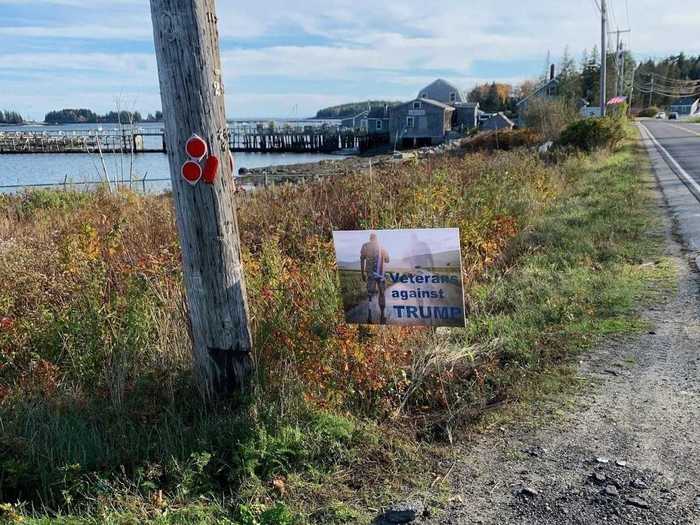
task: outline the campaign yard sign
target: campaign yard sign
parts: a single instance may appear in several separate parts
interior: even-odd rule
[[[380,324],[406,326],[465,326],[465,317],[459,229],[437,229],[386,230],[366,231],[339,231],[333,232],[336,257],[346,321],[352,324]]]

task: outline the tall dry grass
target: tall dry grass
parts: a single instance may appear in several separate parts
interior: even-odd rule
[[[190,347],[180,265],[180,253],[169,196],[142,196],[131,193],[37,191],[0,199],[0,391],[2,468],[8,473],[0,482],[0,496],[68,503],[78,497],[65,489],[72,477],[121,470],[131,476],[147,462],[180,465],[201,450],[216,451],[217,461],[225,463],[228,480],[216,481],[227,487],[276,470],[259,457],[250,471],[234,443],[248,443],[257,453],[283,445],[260,437],[260,432],[280,432],[292,421],[320,440],[327,431],[314,414],[320,409],[381,419],[407,413],[431,422],[432,415],[456,404],[476,410],[499,394],[488,376],[498,372],[499,355],[487,352],[470,361],[453,359],[454,350],[425,353],[442,345],[431,330],[406,328],[370,329],[344,325],[330,234],[335,229],[460,227],[465,283],[468,289],[489,269],[505,262],[509,243],[549,206],[561,190],[563,173],[528,152],[517,151],[398,164],[383,169],[294,186],[288,185],[246,194],[237,203],[255,343],[256,380],[252,397],[239,405],[202,406],[190,373]],[[280,460],[284,466],[307,457],[292,432]],[[335,421],[332,441],[347,439]]]

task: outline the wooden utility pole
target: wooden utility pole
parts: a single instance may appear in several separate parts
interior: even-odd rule
[[[624,94],[624,77],[625,63],[624,44],[621,40],[621,34],[631,33],[631,29],[618,30],[607,32],[610,34],[616,34],[617,38],[616,49],[616,64],[617,68],[616,91],[615,95],[620,96]]]
[[[150,0],[165,129],[166,147],[169,159],[174,203],[182,251],[184,276],[190,320],[196,370],[201,374],[207,395],[227,393],[243,387],[251,369],[250,351],[252,344],[234,198],[233,160],[230,156],[225,111],[215,0]],[[187,155],[186,150],[187,141],[195,134],[205,142],[204,155]],[[188,183],[182,173],[192,174],[182,166],[187,162],[190,171],[206,160],[203,179]]]
[[[606,82],[607,84],[607,44],[606,40],[607,34],[607,7],[606,0],[601,0],[601,60],[600,83],[600,116],[603,117],[606,115],[607,95]]]

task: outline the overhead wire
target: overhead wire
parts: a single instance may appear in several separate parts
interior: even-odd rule
[[[619,29],[619,25],[616,18],[614,8],[614,2],[613,0],[609,0],[609,10],[611,15],[612,23],[613,21],[613,26]]]

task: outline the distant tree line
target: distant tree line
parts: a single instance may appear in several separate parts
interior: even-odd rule
[[[340,119],[352,117],[360,113],[369,109],[380,108],[387,106],[394,106],[400,103],[394,101],[390,101],[373,100],[368,101],[344,104],[330,107],[319,110],[316,115],[316,119]]]
[[[4,110],[5,111],[0,111],[0,124],[22,124],[24,121],[23,117],[17,112]]]
[[[652,74],[662,77],[674,80],[700,80],[700,55],[694,56],[688,56],[682,52],[677,55],[673,55],[657,61],[649,59],[640,63],[636,76],[640,85],[646,87],[650,87]],[[676,98],[657,93],[652,94],[647,94],[643,96],[644,106],[656,106],[663,107],[668,105]]]
[[[145,120],[147,122],[160,122],[163,120],[163,116],[162,111],[157,111],[153,114],[149,113]]]
[[[154,115],[150,113],[145,120],[138,111],[131,112],[127,111],[111,111],[103,115],[99,115],[89,109],[62,109],[47,113],[44,119],[45,124],[65,124],[88,123],[120,123],[124,124],[146,122],[153,122],[162,120],[162,111],[156,111]]]
[[[700,56],[689,56],[683,53],[656,60],[649,59],[638,64],[627,50],[623,55],[624,64],[623,95],[629,95],[634,84],[633,103],[634,107],[658,106],[662,107],[670,104],[676,97],[660,93],[648,94],[652,74],[671,80],[700,80]],[[596,46],[590,52],[584,51],[579,63],[565,50],[555,69],[560,99],[574,105],[585,100],[590,106],[597,107],[600,103],[600,52]],[[479,103],[482,110],[489,112],[502,111],[515,113],[517,101],[528,96],[540,85],[548,80],[549,67],[538,79],[526,81],[515,87],[494,82],[480,85],[471,90],[469,94],[470,101]],[[608,76],[606,98],[608,100],[617,94],[618,78],[617,58],[616,53],[608,53],[606,59]]]

